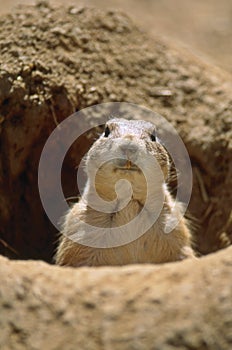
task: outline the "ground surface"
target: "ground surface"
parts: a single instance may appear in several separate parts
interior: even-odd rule
[[[92,350],[104,349],[123,350],[177,349],[190,350],[230,350],[232,341],[231,303],[232,297],[231,279],[232,248],[228,249],[201,259],[197,262],[187,261],[159,266],[150,265],[118,268],[85,268],[77,269],[54,267],[41,262],[12,262],[0,257],[1,290],[0,307],[0,348],[4,350],[12,349],[55,350],[71,349]]]
[[[87,5],[102,9],[120,9],[136,20],[138,24],[153,36],[163,36],[168,38],[172,41],[178,42],[178,44],[186,46],[189,50],[226,70],[232,72],[232,39],[232,2],[229,0],[197,0],[193,1],[189,0],[161,0],[157,1],[147,0],[84,0],[66,0],[65,4],[78,6]],[[7,13],[11,11],[17,4],[32,4],[36,2],[32,0],[0,0],[0,14]],[[64,0],[51,0],[50,3],[56,5],[62,5]]]

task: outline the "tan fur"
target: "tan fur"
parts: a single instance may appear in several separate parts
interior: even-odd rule
[[[167,151],[158,143],[150,140],[150,134],[155,127],[150,123],[139,121],[129,121],[122,119],[114,119],[108,122],[111,132],[109,137],[102,136],[94,144],[88,153],[87,160],[87,168],[88,182],[83,196],[80,201],[71,208],[65,218],[63,230],[56,256],[56,263],[60,265],[83,266],[121,265],[135,263],[160,263],[180,260],[190,257],[194,257],[194,253],[191,247],[191,233],[183,217],[173,231],[167,235],[164,230],[167,220],[172,220],[171,215],[181,216],[181,204],[175,214],[170,212],[173,205],[173,200],[164,181],[156,173],[152,166],[150,170],[145,154],[148,153],[156,158],[164,175],[164,179],[167,179],[169,167]],[[154,224],[143,235],[129,243],[120,246],[109,248],[101,248],[91,247],[74,242],[70,237],[81,230],[83,221],[96,227],[119,227],[129,222],[140,213],[146,200],[146,180],[142,172],[118,170],[111,161],[107,162],[100,167],[93,182],[92,176],[96,161],[100,156],[107,157],[107,154],[114,154],[116,159],[121,157],[121,145],[127,145],[135,147],[135,152],[127,157],[135,157],[141,166],[146,166],[148,175],[152,178],[153,186],[150,195],[155,201],[159,194],[163,194],[164,202],[160,215]],[[105,213],[94,209],[89,206],[92,196],[92,189],[94,185],[99,196],[104,200],[111,201],[116,199],[115,184],[120,179],[127,179],[132,185],[133,195],[126,207],[114,213]],[[147,215],[152,215],[148,208]],[[132,232],[122,232],[126,235]],[[122,199],[118,198],[118,205]]]

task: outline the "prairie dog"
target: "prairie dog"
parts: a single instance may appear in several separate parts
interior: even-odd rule
[[[63,229],[55,259],[57,265],[80,266],[120,265],[136,263],[160,263],[176,261],[195,256],[191,246],[191,233],[185,220],[181,214],[181,204],[178,204],[173,213],[174,201],[169,191],[166,183],[169,172],[169,157],[167,152],[156,137],[156,129],[152,123],[144,121],[127,120],[120,118],[113,118],[106,123],[104,132],[88,151],[86,162],[87,181],[82,198],[69,211],[65,217]],[[103,246],[97,244],[97,232],[106,230],[106,240],[110,234],[112,228],[119,228],[122,239],[122,244]],[[90,240],[85,240],[91,244],[82,244],[87,236],[86,228],[83,222],[96,228],[90,233]],[[131,195],[127,204],[125,205],[125,199],[128,195],[128,186],[125,187],[125,182],[120,184],[119,180],[127,180],[131,185]],[[178,223],[169,234],[164,230],[173,220],[177,219]],[[143,216],[134,226],[130,225],[130,221],[139,217],[144,207]],[[103,202],[95,209],[96,192]],[[118,181],[120,191],[116,192],[116,185]],[[133,236],[140,229],[142,234]],[[155,212],[159,214],[154,221]],[[102,203],[106,203],[107,211],[103,204],[101,208]],[[148,221],[151,221],[151,225],[146,226]],[[127,242],[127,237],[133,237]]]

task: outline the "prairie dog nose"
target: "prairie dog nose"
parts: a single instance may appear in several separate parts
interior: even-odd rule
[[[125,142],[123,142],[119,147],[123,155],[127,157],[129,159],[133,160],[137,158],[137,156],[138,146],[136,144],[129,141]]]

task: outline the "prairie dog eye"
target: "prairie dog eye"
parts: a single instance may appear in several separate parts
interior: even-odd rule
[[[108,137],[110,133],[110,130],[108,126],[106,126],[104,134],[104,137]]]
[[[151,141],[156,142],[157,138],[156,137],[156,132],[155,128],[150,136],[151,140]]]

